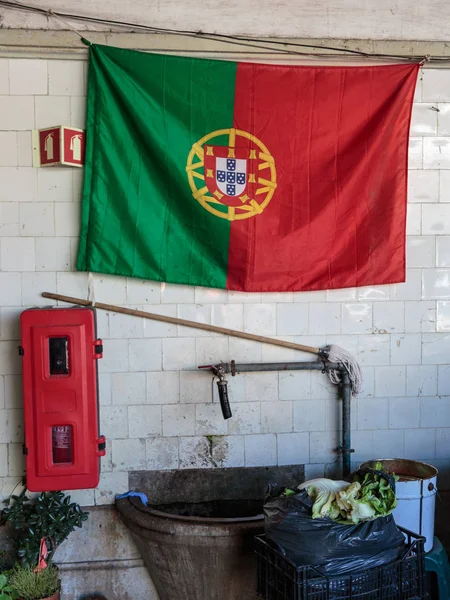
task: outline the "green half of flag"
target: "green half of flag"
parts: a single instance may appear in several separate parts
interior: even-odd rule
[[[275,66],[167,56],[94,45],[90,47],[86,159],[78,269],[176,283],[250,291],[308,290],[392,282],[404,279],[405,206],[408,131],[417,65],[398,65],[379,67],[305,67]]]

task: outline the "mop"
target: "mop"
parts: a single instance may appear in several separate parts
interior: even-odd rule
[[[324,362],[343,365],[348,373],[351,384],[352,393],[355,397],[362,389],[362,372],[360,366],[354,357],[349,352],[337,345],[332,344],[323,348],[319,348],[258,335],[232,329],[157,314],[89,300],[47,292],[42,292],[43,297],[59,301],[138,317],[208,331],[225,335],[292,349],[317,355]],[[341,384],[341,375],[338,369],[327,369],[328,376],[333,384],[337,385]]]

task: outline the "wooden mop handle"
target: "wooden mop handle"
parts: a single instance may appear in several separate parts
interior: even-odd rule
[[[137,310],[99,302],[93,302],[74,297],[47,292],[43,292],[42,297],[73,304],[92,307],[108,311],[120,313],[152,320],[193,328],[200,329],[230,336],[292,349],[319,355],[321,349],[309,346],[243,332],[236,330],[197,322],[143,311]]]

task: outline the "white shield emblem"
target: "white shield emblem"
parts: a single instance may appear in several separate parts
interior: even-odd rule
[[[247,159],[235,158],[216,157],[216,167],[215,171],[217,187],[223,194],[232,197],[240,196],[245,190],[247,182]]]

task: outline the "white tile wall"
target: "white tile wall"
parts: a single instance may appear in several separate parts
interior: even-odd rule
[[[393,285],[302,293],[241,293],[94,275],[95,300],[117,304],[317,346],[336,342],[355,354],[363,367],[364,386],[359,398],[354,400],[352,416],[354,463],[385,454],[428,460],[448,469],[450,458],[450,117],[450,70],[426,68],[423,74],[423,88],[416,96],[411,129],[408,195],[407,282]],[[339,409],[334,389],[323,374],[316,372],[276,372],[243,374],[228,378],[233,417],[223,421],[212,374],[197,371],[198,364],[234,359],[240,362],[312,360],[311,355],[172,325],[98,311],[99,335],[104,338],[105,354],[100,363],[101,430],[109,438],[100,486],[82,497],[88,503],[107,504],[128,487],[127,471],[134,469],[212,468],[219,467],[307,463],[307,476],[335,473],[337,465],[334,450],[339,442]],[[87,298],[87,273],[73,273],[77,249],[83,171],[68,169],[34,169],[31,165],[31,129],[59,124],[84,126],[86,65],[78,60],[0,59],[0,339],[0,483],[5,494],[23,472],[22,439],[22,398],[18,341],[18,315],[24,306],[52,304],[39,295],[46,290]]]

